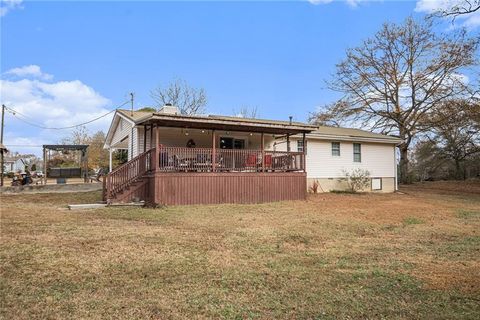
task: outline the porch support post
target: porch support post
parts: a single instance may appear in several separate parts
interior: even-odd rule
[[[262,131],[261,136],[261,149],[262,165],[262,172],[265,172],[265,151],[264,138],[264,134]]]
[[[215,130],[212,130],[212,165],[212,172],[215,172],[216,168],[216,134]]]
[[[151,124],[150,127],[150,148],[151,150],[154,146],[153,141],[153,124]]]
[[[43,173],[44,177],[43,178],[43,184],[46,185],[47,183],[47,161],[48,163],[47,156],[47,151],[45,147],[43,147],[43,162],[44,160],[43,169],[44,170]]]
[[[84,158],[85,156],[84,163],[85,170],[84,177],[84,183],[87,183],[88,181],[88,158],[89,152],[88,147],[84,149]]]
[[[146,152],[146,141],[147,135],[146,130],[147,132],[147,127],[148,126],[144,125],[144,129],[143,142],[144,142],[143,145],[143,152]]]
[[[160,136],[160,132],[158,124],[156,125],[155,126],[155,166],[155,171],[159,171],[160,167],[159,161],[160,159],[160,142],[159,144]]]
[[[109,172],[112,172],[113,169],[112,154],[113,151],[111,147],[109,149]]]
[[[288,134],[286,135],[287,143],[287,152],[290,152],[291,151],[290,144],[290,134]]]
[[[306,157],[307,151],[306,136],[305,131],[302,136],[303,153],[303,171],[306,172]]]

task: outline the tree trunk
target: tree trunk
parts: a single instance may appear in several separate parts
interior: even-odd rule
[[[400,153],[400,182],[404,184],[406,184],[410,183],[408,175],[409,160],[408,159],[408,147],[406,146],[401,146],[399,147]]]
[[[458,180],[464,179],[464,175],[462,173],[460,160],[456,159],[455,160],[455,179]]]

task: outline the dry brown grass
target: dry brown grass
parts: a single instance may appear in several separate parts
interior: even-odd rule
[[[99,193],[13,195],[1,197],[1,316],[8,319],[81,318],[292,318],[300,319],[369,318],[411,318],[480,319],[480,183],[473,182],[468,185],[461,183],[431,183],[403,188],[404,194],[373,194],[369,195],[325,194],[312,195],[306,202],[289,202],[255,205],[236,205],[173,207],[162,209],[109,208],[97,210],[67,211],[65,204],[92,202],[98,199]]]

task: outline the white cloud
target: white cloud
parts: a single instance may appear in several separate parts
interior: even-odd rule
[[[22,4],[23,0],[0,0],[0,17],[2,17],[12,10],[18,8],[22,8]]]
[[[97,117],[109,111],[106,107],[110,104],[109,100],[98,93],[92,88],[84,84],[78,80],[49,83],[38,80],[23,79],[18,81],[0,80],[1,101],[8,106],[29,117],[37,120],[39,125],[50,127],[62,127],[74,125]]]
[[[415,11],[430,14],[440,10],[450,9],[451,8],[462,3],[462,0],[417,0]],[[456,21],[460,22],[461,25],[466,27],[470,29],[473,29],[480,26],[480,10],[473,13],[461,15],[455,18]],[[444,19],[454,19],[450,16]]]
[[[22,78],[24,79],[0,79],[0,99],[2,103],[20,113],[15,116],[7,114],[6,138],[5,144],[30,144],[57,143],[63,138],[70,135],[71,130],[45,130],[33,127],[20,121],[17,117],[44,127],[64,127],[76,125],[104,115],[113,109],[111,101],[100,94],[91,87],[78,80],[50,82],[40,79]],[[111,115],[87,125],[87,129],[91,132],[108,129],[111,119]],[[27,115],[25,119],[20,114]]]
[[[24,66],[11,69],[5,72],[4,74],[19,77],[30,77],[45,80],[50,80],[54,77],[50,74],[42,72],[40,67],[37,65],[26,65],[28,66]]]

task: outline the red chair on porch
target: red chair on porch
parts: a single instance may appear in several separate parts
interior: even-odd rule
[[[253,168],[255,168],[257,165],[257,155],[255,154],[250,154],[247,156],[246,163],[246,167]]]
[[[265,161],[264,159],[265,168],[269,169],[270,168],[271,170],[272,166],[272,155],[265,155]]]

